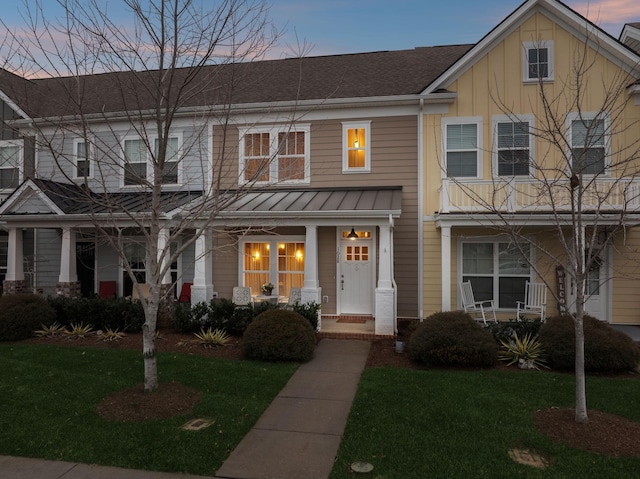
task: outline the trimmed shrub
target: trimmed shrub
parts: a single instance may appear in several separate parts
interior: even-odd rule
[[[68,326],[72,324],[84,324],[91,325],[95,330],[116,329],[129,333],[141,332],[145,319],[142,304],[137,301],[133,302],[123,298],[105,300],[95,296],[78,298],[58,297],[49,296],[47,300],[56,312],[56,319],[61,325]]]
[[[317,330],[318,324],[318,314],[321,309],[321,305],[315,302],[305,303],[297,302],[293,304],[293,311],[299,314],[308,320],[314,330]]]
[[[411,336],[409,344],[409,352],[411,359],[422,364],[433,366],[475,367],[492,367],[496,365],[498,358],[498,346],[491,334],[476,323],[468,314],[460,311],[434,313],[418,326]]]
[[[277,309],[271,309],[260,314],[247,328],[243,337],[243,352],[246,358],[265,361],[295,361],[306,362],[312,358],[316,342],[315,332],[307,320],[293,311]]]
[[[625,334],[612,328],[608,324],[585,314],[583,321],[583,325],[585,340],[585,372],[621,372],[635,370],[640,360],[640,348],[632,339]],[[540,329],[539,337],[545,349],[548,363],[550,367],[562,370],[575,370],[575,333],[573,317],[569,315],[550,317]]]
[[[507,342],[514,338],[514,334],[521,338],[528,336],[532,338],[538,335],[540,329],[543,323],[542,319],[531,319],[521,318],[508,321],[500,321],[497,323],[488,323],[485,327],[493,336],[497,343],[505,341]]]
[[[0,297],[0,341],[15,341],[29,338],[33,336],[35,331],[43,326],[47,327],[52,325],[56,319],[55,311],[47,302],[43,297],[30,294],[17,294],[13,295],[7,295]]]

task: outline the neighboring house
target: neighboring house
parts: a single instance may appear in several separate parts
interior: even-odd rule
[[[492,230],[494,220],[472,194],[487,200],[503,182],[518,190],[535,181],[533,170],[502,159],[494,131],[511,140],[540,113],[535,94],[540,74],[549,89],[559,91],[577,46],[587,41],[598,70],[610,76],[622,71],[638,80],[638,24],[628,24],[619,42],[556,0],[528,0],[475,45],[455,45],[399,51],[291,59],[206,67],[201,95],[194,96],[173,127],[171,146],[181,161],[167,173],[163,208],[168,226],[190,202],[201,201],[218,181],[225,196],[254,185],[234,201],[226,202],[195,244],[184,249],[170,270],[178,292],[182,283],[192,283],[192,301],[207,300],[214,296],[230,298],[235,286],[250,286],[255,294],[263,283],[272,282],[279,296],[288,296],[291,288],[302,288],[302,300],[322,303],[322,315],[351,315],[375,317],[375,334],[393,335],[396,318],[423,318],[436,311],[459,308],[457,284],[470,279],[479,296],[494,298],[503,318],[513,316],[527,280],[537,280],[534,271],[509,252],[508,242]],[[0,192],[6,199],[0,210],[0,275],[4,275],[5,293],[26,290],[72,295],[95,293],[102,281],[116,281],[118,295],[129,296],[133,287],[114,249],[96,234],[95,221],[125,238],[127,257],[138,280],[144,282],[147,258],[144,244],[118,205],[137,217],[145,215],[145,196],[134,177],[148,174],[149,163],[126,116],[146,109],[135,89],[120,98],[109,93],[126,83],[129,73],[82,76],[79,83],[92,100],[82,113],[87,121],[75,135],[55,129],[55,118],[68,124],[78,117],[63,79],[25,79],[0,70],[3,130],[0,145]],[[619,251],[640,246],[640,235],[634,229],[617,239],[592,276],[594,287],[588,309],[605,321],[640,323],[635,314],[640,308],[640,279]],[[546,206],[535,210],[524,194],[510,196],[509,211],[538,241],[552,243]],[[636,82],[625,93],[637,97],[625,110],[625,118],[638,120],[640,87]],[[537,159],[546,148],[526,134],[521,153]],[[513,109],[509,116],[494,103],[498,96]],[[588,83],[595,104],[602,82]],[[95,200],[93,207],[79,200],[85,194],[88,187]],[[228,77],[242,87],[232,92],[225,90]],[[48,142],[59,157],[33,145]],[[81,133],[89,123],[92,137]],[[615,275],[626,267],[623,280]],[[223,111],[231,111],[228,124]]]
[[[585,202],[584,231],[603,240],[623,213],[627,228],[618,232],[588,272],[586,311],[602,320],[618,323],[640,323],[640,285],[638,247],[640,243],[640,220],[638,139],[640,135],[640,65],[638,24],[627,24],[620,40],[616,40],[562,3],[554,0],[528,0],[423,90],[425,99],[446,90],[451,96],[450,103],[426,108],[422,121],[424,169],[420,177],[424,183],[422,205],[424,213],[424,314],[461,307],[459,284],[470,280],[477,299],[492,299],[502,318],[515,318],[516,301],[524,301],[526,282],[546,281],[557,288],[556,266],[566,267],[568,259],[558,246],[557,221],[570,222],[569,204],[556,193],[554,206],[539,187],[545,174],[558,193],[575,187],[561,165],[562,158],[549,135],[546,140],[533,135],[546,119],[539,92],[543,87],[567,143],[560,146],[575,160],[584,156],[586,136],[592,139],[583,181],[588,183],[588,192],[580,199]],[[530,267],[504,232],[505,219],[538,247],[523,247],[536,268]],[[571,103],[576,94],[571,72],[583,62],[582,101]],[[575,287],[569,279],[563,281],[569,310],[573,310]],[[619,81],[625,82],[620,95],[607,103],[605,92]],[[557,303],[549,293],[547,307],[551,314],[557,313]],[[540,252],[542,247],[556,255],[554,262]],[[620,164],[626,154],[635,159],[628,165]],[[598,194],[607,200],[598,204],[594,197]]]

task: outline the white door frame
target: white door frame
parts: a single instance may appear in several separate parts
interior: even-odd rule
[[[371,291],[371,311],[373,316],[375,316],[375,296],[376,282],[378,267],[377,242],[377,226],[372,225],[366,226],[353,226],[354,229],[362,231],[371,231],[371,238],[366,240],[370,245],[370,259],[372,263],[370,283]],[[341,238],[343,231],[349,232],[352,226],[337,226],[336,229],[336,293],[336,312],[338,315],[342,314],[342,289],[341,285],[342,273],[342,246],[347,242],[351,240]]]

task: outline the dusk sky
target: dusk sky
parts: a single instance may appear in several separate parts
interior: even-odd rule
[[[523,2],[519,0],[318,0],[313,1],[295,0],[272,0],[271,18],[278,27],[286,30],[277,48],[268,57],[277,58],[291,55],[292,47],[296,46],[296,36],[314,47],[308,54],[312,56],[385,50],[394,50],[446,44],[475,43]],[[618,37],[624,24],[628,22],[640,22],[640,2],[636,0],[565,0],[566,4],[587,17],[613,36]],[[6,24],[21,27],[24,23],[18,12],[18,6],[23,4],[22,0],[2,0],[2,18]],[[108,5],[113,18],[118,16],[115,6],[121,2],[111,0],[104,0]],[[47,8],[51,8],[49,18],[55,17],[54,0],[42,0]]]

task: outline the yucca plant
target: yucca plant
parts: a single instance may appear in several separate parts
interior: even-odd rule
[[[68,337],[76,339],[84,338],[93,332],[93,327],[90,325],[86,325],[83,323],[72,323],[69,329],[66,330],[65,333]]]
[[[106,329],[100,336],[103,341],[107,342],[115,341],[121,339],[125,337],[125,333],[121,332],[117,329],[114,330],[110,328],[106,328]]]
[[[34,331],[34,334],[39,337],[52,337],[61,335],[65,333],[66,329],[57,322],[55,322],[49,326],[41,325],[41,329]]]
[[[502,348],[499,352],[499,359],[503,361],[509,361],[507,365],[517,364],[520,369],[540,369],[541,366],[546,368],[544,357],[544,350],[540,342],[537,337],[527,333],[521,340],[515,332],[512,339],[508,341],[502,340],[501,343]]]
[[[227,333],[222,330],[218,329],[213,330],[210,326],[207,330],[201,329],[200,333],[194,333],[199,343],[206,347],[215,347],[222,346],[226,345],[229,341],[230,337]]]

